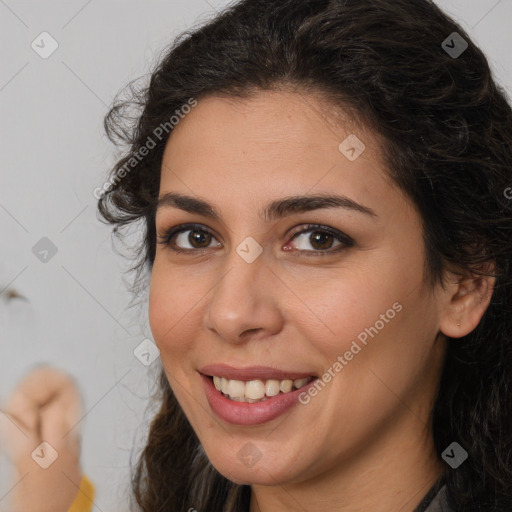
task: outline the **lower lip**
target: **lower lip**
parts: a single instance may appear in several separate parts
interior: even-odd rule
[[[228,399],[219,391],[214,386],[212,379],[200,373],[204,385],[207,399],[211,408],[218,417],[229,423],[237,425],[255,425],[268,422],[280,416],[297,404],[299,395],[307,390],[317,379],[312,380],[311,382],[299,389],[292,392],[284,393],[269,398],[263,402],[250,403],[246,402],[239,402]]]

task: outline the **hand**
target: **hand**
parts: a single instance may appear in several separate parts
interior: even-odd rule
[[[74,379],[62,372],[46,366],[33,371],[20,383],[7,403],[0,411],[0,450],[4,451],[11,460],[16,470],[16,474],[11,487],[15,486],[6,498],[13,502],[8,509],[17,512],[66,512],[77,495],[82,473],[80,466],[80,436],[78,423],[82,416],[81,399]],[[56,451],[58,455],[56,460],[44,469],[53,459]]]

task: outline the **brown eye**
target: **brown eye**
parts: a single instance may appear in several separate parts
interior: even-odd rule
[[[191,230],[188,238],[188,242],[193,246],[197,248],[203,248],[207,247],[210,243],[212,238],[211,234],[201,230]]]
[[[312,232],[309,239],[311,245],[317,249],[329,249],[332,245],[333,240],[334,240],[333,236],[327,233],[316,231],[318,232]]]
[[[292,239],[295,252],[309,256],[324,255],[331,254],[354,245],[354,241],[347,235],[339,231],[325,226],[313,225],[308,225],[305,229],[295,234]],[[160,240],[159,243],[169,247],[173,251],[179,253],[192,253],[221,245],[209,230],[205,229],[199,225],[181,225],[170,229],[164,236],[158,236]]]
[[[208,230],[204,229],[200,226],[192,225],[185,226],[181,225],[171,229],[164,236],[157,236],[161,240],[158,242],[168,247],[177,252],[192,252],[203,249],[209,248],[215,238]],[[216,246],[221,245],[218,242]]]
[[[343,233],[328,227],[314,225],[310,225],[305,229],[295,234],[292,238],[294,249],[309,255],[320,255],[329,254],[345,248],[353,246],[354,242],[352,239]]]

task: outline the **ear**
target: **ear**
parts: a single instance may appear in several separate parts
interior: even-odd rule
[[[449,272],[444,291],[444,299],[440,319],[440,331],[445,335],[452,338],[460,338],[470,333],[476,328],[489,305],[494,288],[495,278],[490,275],[485,275],[467,274],[462,276],[453,272]],[[486,274],[492,274],[493,267],[492,265],[491,271]]]

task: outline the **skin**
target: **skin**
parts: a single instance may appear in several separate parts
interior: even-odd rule
[[[160,193],[177,192],[203,199],[220,211],[220,221],[166,205],[157,209],[156,226],[159,237],[180,223],[198,223],[213,234],[205,243],[192,245],[186,230],[175,243],[196,253],[180,254],[159,242],[151,278],[149,313],[151,328],[173,391],[215,468],[232,481],[252,485],[251,512],[296,510],[377,511],[412,511],[441,473],[444,463],[435,455],[429,421],[446,343],[445,335],[459,338],[474,329],[487,307],[493,281],[446,273],[445,288],[425,285],[423,272],[425,258],[420,219],[412,203],[387,177],[377,136],[343,116],[333,118],[333,107],[314,95],[281,90],[261,92],[247,99],[206,97],[174,128],[163,157]],[[277,419],[257,426],[234,426],[219,419],[210,408],[197,370],[208,363],[226,363],[238,367],[260,365],[321,375],[347,350],[357,335],[376,322],[397,301],[403,308],[307,405],[297,405]],[[269,201],[295,195],[339,193],[375,211],[376,217],[341,208],[319,209],[268,221],[257,214]],[[293,238],[309,222],[340,230],[355,240],[354,246],[322,256],[310,236],[312,232]],[[352,132],[367,146],[363,154],[352,163],[338,149],[338,145]],[[250,265],[236,253],[237,246],[250,235],[264,250]],[[250,441],[257,449],[261,458],[250,468],[236,455]],[[330,248],[341,244],[333,238]],[[295,255],[283,248],[296,248]]]
[[[74,380],[68,375],[53,368],[43,367],[31,372],[17,387],[0,412],[0,451],[8,456],[15,469],[9,492],[0,503],[0,510],[8,510],[12,512],[63,512],[68,510],[76,497],[82,475],[80,463],[80,432],[77,424],[83,414],[79,392]],[[35,454],[47,457],[50,452],[44,448],[37,450],[43,441],[49,443],[58,454],[56,460],[46,469],[38,465],[31,456],[36,448]]]

